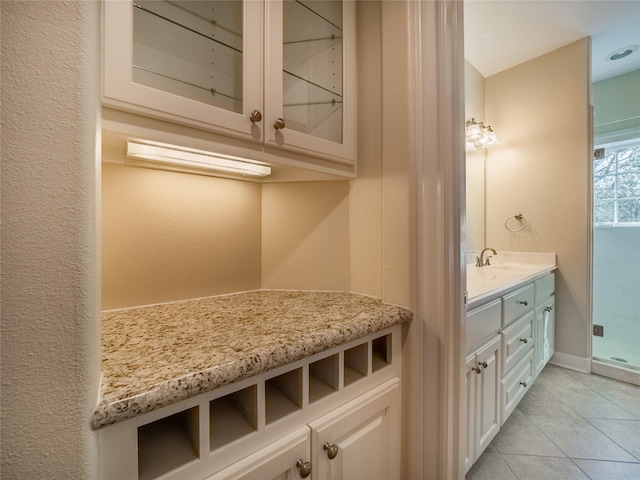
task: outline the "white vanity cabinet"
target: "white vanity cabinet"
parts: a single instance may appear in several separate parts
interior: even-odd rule
[[[467,313],[466,326],[466,389],[464,393],[466,405],[466,444],[464,460],[465,472],[469,470],[495,436],[529,389],[536,376],[550,359],[554,349],[554,273],[530,281],[511,285],[502,292],[497,293]]]
[[[353,165],[355,153],[355,1],[301,2],[286,0],[192,1],[136,0],[132,1],[106,0],[104,4],[103,105],[111,108],[210,131],[262,145],[264,149],[288,150],[342,164]]]
[[[501,355],[501,339],[499,335],[495,335],[474,352],[467,356],[466,362],[467,370],[466,378],[467,394],[467,427],[465,465],[465,472],[476,461],[493,439],[500,429]]]

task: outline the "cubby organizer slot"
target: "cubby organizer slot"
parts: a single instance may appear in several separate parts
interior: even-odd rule
[[[377,338],[372,341],[372,371],[375,372],[390,364],[391,364],[391,334]]]
[[[138,428],[138,479],[143,480],[148,480],[156,478],[170,471],[199,458],[199,411],[197,406],[145,425]]]
[[[254,385],[209,402],[210,412],[210,442],[211,450],[214,450],[256,431],[257,429],[257,387]]]
[[[273,378],[266,380],[265,384],[266,422],[268,424],[273,422],[302,408],[302,367]]]
[[[309,364],[309,402],[312,403],[325,397],[338,390],[339,363],[337,354],[331,356]]]
[[[348,385],[362,378],[366,377],[368,368],[368,344],[365,343],[344,351],[344,386]]]

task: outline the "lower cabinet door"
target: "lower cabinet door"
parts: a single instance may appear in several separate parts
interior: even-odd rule
[[[479,374],[475,369],[477,368],[476,361],[475,351],[466,358],[466,401],[465,440],[465,446],[464,467],[466,474],[476,460],[475,451],[475,433],[476,411],[476,381],[475,376]]]
[[[476,362],[481,371],[476,377],[476,432],[475,457],[479,457],[499,431],[501,425],[500,416],[501,410],[500,406],[501,372],[501,338],[497,334],[494,339],[479,349],[476,353]]]
[[[394,378],[319,419],[311,424],[313,480],[348,480],[361,479],[394,480],[400,477],[400,384],[398,379]]]
[[[247,457],[227,468],[208,478],[207,480],[298,480],[304,478],[311,478],[304,468],[313,469],[312,464],[306,465],[310,460],[310,429],[305,426]]]

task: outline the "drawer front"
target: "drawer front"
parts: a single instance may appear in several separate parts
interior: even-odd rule
[[[535,303],[537,304],[547,298],[554,293],[555,289],[555,275],[552,273],[536,281],[535,282]]]
[[[501,327],[501,299],[496,300],[471,311],[467,314],[466,321],[466,353],[470,352],[493,334],[499,331]]]
[[[503,375],[505,376],[533,349],[534,343],[534,312],[530,311],[521,319],[514,324],[502,331],[502,347],[503,369]]]
[[[502,297],[503,307],[503,327],[508,325],[519,318],[527,312],[532,311],[535,299],[535,290],[534,283],[531,283],[509,294]]]
[[[533,381],[533,352],[531,349],[520,364],[502,381],[501,420],[501,426],[513,411],[529,389]]]

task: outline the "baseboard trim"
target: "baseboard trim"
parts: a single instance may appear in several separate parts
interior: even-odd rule
[[[591,359],[589,358],[578,357],[560,352],[555,352],[549,362],[550,364],[569,369],[584,373],[591,373]]]

